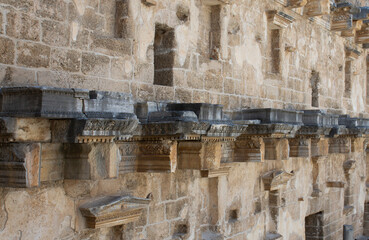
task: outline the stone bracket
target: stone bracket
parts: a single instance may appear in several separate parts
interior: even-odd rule
[[[264,160],[264,143],[261,138],[242,138],[244,139],[240,139],[235,142],[234,157],[234,162],[263,162]]]
[[[289,139],[289,156],[292,157],[308,157],[310,156],[310,152],[311,140],[306,138],[295,138],[293,139]]]
[[[281,29],[286,28],[296,20],[291,16],[283,12],[274,10],[269,10],[271,11],[267,11],[268,22],[271,29]]]
[[[351,147],[351,143],[350,138],[330,138],[329,141],[329,153],[343,153],[345,154],[350,153]]]
[[[264,142],[264,159],[267,160],[287,160],[289,156],[289,151],[288,140],[286,139],[265,138],[264,138],[263,140]]]
[[[330,14],[330,0],[309,0],[305,6],[304,9],[304,14],[309,17],[312,17],[326,15]]]

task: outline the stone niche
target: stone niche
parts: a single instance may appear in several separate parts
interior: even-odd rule
[[[92,229],[107,227],[111,227],[125,224],[136,221],[138,220],[142,213],[142,210],[148,206],[151,200],[150,198],[140,198],[129,196],[105,196],[82,205],[79,209],[86,220],[86,224],[88,228],[94,228]]]

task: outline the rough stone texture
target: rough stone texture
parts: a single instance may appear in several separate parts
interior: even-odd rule
[[[47,86],[130,93],[134,102],[144,102],[136,113],[141,122],[145,123],[150,112],[164,111],[167,103],[204,103],[221,104],[230,117],[249,126],[249,132],[240,139],[227,133],[226,117],[203,117],[194,110],[183,109],[177,111],[193,111],[199,119],[222,121],[215,128],[201,122],[189,135],[184,136],[183,128],[168,124],[154,125],[151,134],[142,137],[142,124],[135,131],[135,137],[122,133],[116,143],[110,141],[115,137],[105,133],[116,132],[114,119],[96,120],[101,129],[93,129],[81,138],[73,139],[77,143],[50,135],[48,119],[22,118],[0,127],[2,144],[36,144],[24,157],[20,148],[10,155],[2,148],[0,175],[9,174],[9,169],[25,178],[23,173],[27,170],[35,188],[24,189],[0,188],[0,239],[128,239],[132,240],[207,239],[302,239],[324,235],[322,239],[342,239],[343,225],[352,225],[354,236],[369,235],[369,208],[366,183],[368,178],[365,133],[351,133],[358,127],[365,127],[365,123],[349,119],[350,129],[337,129],[335,138],[324,137],[327,129],[338,126],[338,118],[327,114],[348,114],[352,117],[369,117],[368,99],[367,51],[352,38],[344,38],[340,32],[329,31],[329,16],[316,16],[330,11],[328,0],[309,0],[306,9],[285,7],[289,1],[163,0],[159,1],[119,0],[0,0],[0,86]],[[82,205],[96,198],[123,193],[143,198],[152,192],[153,199],[136,222],[112,228],[92,230],[87,228],[86,220],[78,209]],[[256,109],[274,108],[288,110],[325,109],[311,113],[310,119],[286,117],[283,121],[274,121],[270,115],[233,118],[232,109],[240,112],[241,108]],[[104,103],[81,104],[86,96],[77,95],[79,117],[86,117],[82,112],[90,109],[98,117],[118,117],[108,112],[109,105],[119,113],[127,106],[119,104],[120,98],[112,103],[103,93]],[[18,102],[9,101],[7,105],[19,110],[26,102],[24,109],[32,109],[41,98],[33,96]],[[294,18],[294,23],[274,18],[274,25],[268,24],[268,10],[274,10],[283,18],[282,12]],[[268,173],[285,173],[272,175],[273,189],[268,189],[261,177]],[[47,99],[59,103],[47,105],[51,111],[62,105],[58,94]],[[259,126],[246,120],[255,118],[276,124]],[[346,47],[357,49],[360,53],[346,59]],[[225,129],[226,134],[207,136],[215,129]],[[346,161],[355,161],[357,168],[344,168]],[[57,133],[67,135],[70,128],[61,126]],[[294,128],[303,123],[307,126],[300,131]],[[226,168],[228,174],[213,176]],[[323,126],[327,128],[317,133],[314,128]],[[286,129],[285,122],[296,125]],[[305,1],[293,1],[298,7]],[[179,120],[173,112],[171,120]],[[15,159],[27,159],[20,163]],[[34,162],[32,166],[22,164]]]

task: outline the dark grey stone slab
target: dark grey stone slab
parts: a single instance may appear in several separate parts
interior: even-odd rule
[[[369,128],[369,119],[357,118],[352,118],[348,115],[341,115],[339,118],[339,125],[344,125],[349,128]]]
[[[286,110],[278,109],[264,108],[266,109],[245,109],[243,110],[237,115],[235,120],[260,120],[262,124],[282,123],[302,125],[302,116],[303,112],[301,111]]]
[[[140,121],[142,123],[146,123],[150,112],[154,112],[165,111],[167,104],[166,102],[140,102],[135,104],[135,113]]]
[[[302,118],[303,123],[305,126],[309,126],[328,127],[335,127],[339,125],[338,119],[339,117],[338,115],[328,114],[323,110],[304,110],[304,112]]]
[[[115,118],[122,119],[129,117],[129,114],[134,114],[134,107],[131,94],[121,93],[116,92],[94,91],[89,91],[89,99],[86,99],[84,103],[84,107],[83,111],[88,118]]]
[[[169,103],[167,106],[167,110],[170,111],[191,111],[195,113],[200,121],[219,121],[223,120],[223,107],[222,105],[203,103]]]
[[[1,89],[2,97],[2,109],[1,116],[18,117],[34,117],[57,118],[74,118],[83,117],[83,100],[89,98],[89,94],[87,90],[75,89],[67,89],[47,87],[7,87]]]
[[[149,123],[158,122],[171,122],[175,121],[190,122],[198,122],[198,120],[197,116],[194,112],[190,111],[161,111],[159,112],[153,112],[149,113],[148,117],[148,121]]]

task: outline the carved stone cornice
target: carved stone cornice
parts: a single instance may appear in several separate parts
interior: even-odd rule
[[[249,125],[246,132],[243,136],[262,137],[275,138],[294,137],[299,129],[300,129],[301,125],[283,124],[258,124],[254,125],[252,124],[250,125]]]
[[[146,198],[140,198],[128,196],[106,196],[80,206],[80,210],[82,214],[86,219],[86,224],[88,228],[93,228],[93,229],[105,227],[109,227],[121,225],[136,221],[138,220],[142,213],[142,210],[148,206],[151,200],[152,199]]]
[[[309,157],[310,155],[310,146],[311,144],[310,139],[306,138],[292,138],[294,139],[289,139],[289,149],[290,147],[289,156],[292,157]]]
[[[235,142],[234,155],[234,162],[263,162],[264,160],[264,143],[262,139],[260,138],[247,138],[243,139],[239,139]]]
[[[336,138],[330,138],[329,141],[329,153],[342,153],[346,154],[350,152],[351,150],[351,143],[350,138],[340,137]]]
[[[296,20],[291,16],[281,11],[271,10],[269,11],[267,11],[267,13],[268,23],[271,29],[281,29],[286,28]]]
[[[353,28],[353,15],[351,12],[352,5],[346,5],[338,4],[339,7],[335,8],[333,14],[331,14],[331,30],[334,31],[345,31]]]

